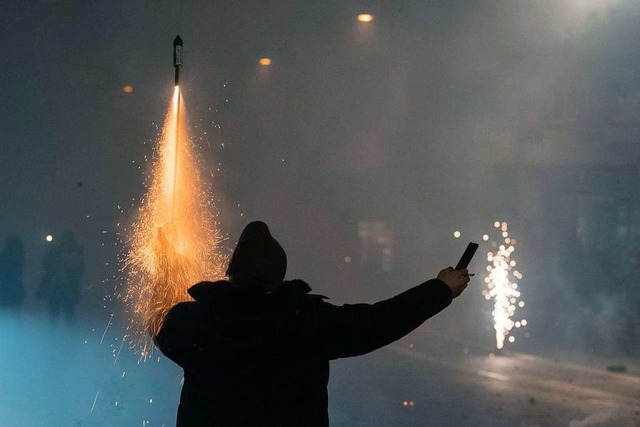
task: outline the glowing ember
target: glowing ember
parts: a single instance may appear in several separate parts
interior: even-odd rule
[[[358,15],[357,19],[359,22],[368,23],[373,21],[374,20],[374,16],[370,14],[366,13],[363,13]]]
[[[526,320],[514,322],[512,319],[518,306],[524,308],[524,301],[519,301],[520,297],[517,281],[523,278],[521,273],[515,269],[516,261],[512,259],[516,243],[515,239],[509,238],[508,227],[506,222],[501,223],[496,221],[494,225],[504,240],[504,244],[492,243],[494,251],[486,253],[488,263],[487,270],[488,274],[485,280],[488,288],[482,291],[486,300],[493,299],[494,307],[492,314],[494,321],[494,327],[496,335],[496,345],[498,349],[503,348],[505,337],[510,342],[514,342],[515,338],[509,335],[514,326],[518,328],[527,324]]]
[[[169,309],[175,304],[189,299],[187,288],[199,281],[219,279],[224,276],[225,259],[218,251],[221,238],[214,220],[215,210],[207,187],[201,178],[199,165],[192,151],[192,145],[189,141],[180,91],[176,85],[171,106],[165,120],[161,137],[158,142],[157,153],[148,182],[148,190],[138,209],[138,214],[129,237],[129,251],[124,262],[128,275],[128,285],[125,300],[131,316],[128,335],[133,347],[138,347],[142,359],[150,357],[152,350],[151,339],[159,330]]]

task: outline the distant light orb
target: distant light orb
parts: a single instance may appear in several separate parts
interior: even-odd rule
[[[485,234],[485,236],[484,234],[482,238],[484,241],[488,241],[489,240],[489,236]]]
[[[500,222],[496,221],[495,223],[494,221],[494,226],[495,228],[499,228],[500,226]]]
[[[47,235],[45,238],[46,241],[49,242],[53,241],[53,236],[51,235]]]
[[[345,256],[344,258],[344,262],[348,264],[349,263],[350,263],[352,259],[351,258],[350,256]]]
[[[453,234],[455,238],[459,238],[461,235],[462,234],[458,231],[455,231]]]
[[[130,85],[125,85],[123,88],[123,92],[128,94],[133,93],[134,90],[132,86]]]
[[[272,63],[271,59],[267,57],[263,57],[265,58],[260,58],[258,62],[259,62],[260,65],[265,66],[270,66]]]
[[[374,20],[374,16],[370,14],[366,13],[363,13],[358,15],[357,19],[359,22],[368,23],[373,21]]]

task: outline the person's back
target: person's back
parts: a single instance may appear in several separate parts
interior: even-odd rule
[[[162,352],[182,367],[185,375],[178,416],[178,426],[328,426],[327,387],[329,375],[329,360],[365,354],[397,340],[446,307],[464,288],[469,279],[465,271],[442,270],[443,280],[449,280],[455,274],[461,284],[455,288],[439,279],[430,280],[395,297],[378,303],[335,306],[324,301],[324,297],[309,294],[310,287],[300,280],[282,282],[284,271],[281,264],[274,270],[264,266],[277,265],[285,254],[262,223],[251,223],[243,232],[228,270],[231,282],[201,282],[188,290],[195,301],[178,304],[171,309],[155,339]]]
[[[329,374],[328,357],[317,351],[318,346],[313,340],[314,318],[317,314],[320,297],[306,295],[309,286],[299,281],[284,283],[279,291],[266,294],[254,291],[236,289],[227,282],[203,282],[191,288],[190,292],[197,302],[181,303],[172,309],[156,339],[164,353],[184,369],[184,383],[178,417],[180,425],[295,425],[320,426],[327,425],[327,385]]]

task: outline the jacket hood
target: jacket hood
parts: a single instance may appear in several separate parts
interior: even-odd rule
[[[226,274],[233,277],[235,281],[257,283],[268,289],[272,289],[282,282],[286,274],[287,260],[286,253],[277,240],[273,238],[267,225],[260,221],[255,221],[248,224],[243,230],[230,260]]]

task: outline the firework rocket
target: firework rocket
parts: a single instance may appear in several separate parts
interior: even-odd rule
[[[178,34],[173,42],[173,63],[175,70],[175,86],[179,86],[179,71],[183,64],[183,42],[180,36]]]
[[[182,41],[179,36],[174,39],[173,62],[175,70],[175,84],[173,96],[156,149],[157,155],[153,161],[151,173],[147,180],[147,191],[139,207],[129,240],[129,250],[124,261],[124,266],[128,271],[126,302],[131,316],[131,324],[127,332],[132,345],[140,350],[141,360],[149,357],[152,347],[150,339],[157,334],[167,313],[174,304],[190,299],[186,289],[199,281],[217,279],[224,276],[225,257],[218,251],[221,239],[215,218],[217,210],[212,201],[211,187],[203,179],[203,165],[196,156],[195,147],[190,140],[179,85],[179,71],[182,65]]]
[[[180,97],[179,78],[179,72],[183,62],[183,42],[179,35],[177,35],[173,43],[173,63],[175,70],[175,97],[177,98],[175,104],[176,121],[175,131],[174,160],[173,194],[172,209],[175,209],[175,206],[177,190],[176,191],[178,176],[178,150],[180,143],[180,105],[181,101]]]

